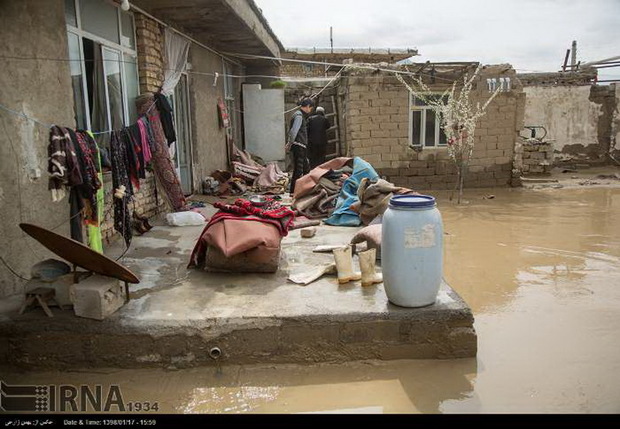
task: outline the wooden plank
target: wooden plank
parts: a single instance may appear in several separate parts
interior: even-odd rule
[[[330,143],[335,143],[336,157],[340,155],[342,151],[341,148],[341,143],[339,137],[339,123],[338,118],[339,120],[336,98],[333,94],[331,97],[332,106],[332,110],[334,117],[334,123],[332,128],[335,128],[336,134],[336,139],[329,142]]]

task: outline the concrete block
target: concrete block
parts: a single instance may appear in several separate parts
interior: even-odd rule
[[[124,305],[125,301],[124,283],[114,278],[97,275],[94,275],[76,284],[71,285],[71,297],[73,302],[75,314],[80,317],[102,320],[108,317]]]

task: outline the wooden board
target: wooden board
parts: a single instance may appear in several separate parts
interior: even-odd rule
[[[89,271],[102,275],[118,279],[129,283],[136,284],[140,283],[138,277],[128,269],[108,257],[93,250],[79,242],[63,236],[41,227],[30,224],[23,223],[19,225],[21,229],[48,249],[71,264]]]

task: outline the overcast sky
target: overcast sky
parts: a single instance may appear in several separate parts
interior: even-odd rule
[[[578,61],[585,62],[620,56],[620,0],[359,0],[254,0],[285,47],[312,48],[325,48],[330,46],[329,27],[334,27],[334,48],[368,47],[379,48],[418,48],[420,55],[413,61],[479,61],[485,64],[510,63],[520,71],[558,71],[573,40],[578,42]],[[620,79],[620,68],[600,70],[607,78],[612,75]]]

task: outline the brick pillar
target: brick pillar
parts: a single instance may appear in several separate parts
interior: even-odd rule
[[[141,14],[136,14],[135,19],[137,38],[137,46],[140,89],[140,93],[153,92],[157,92],[163,83],[164,77],[164,65],[163,30],[158,23]]]

